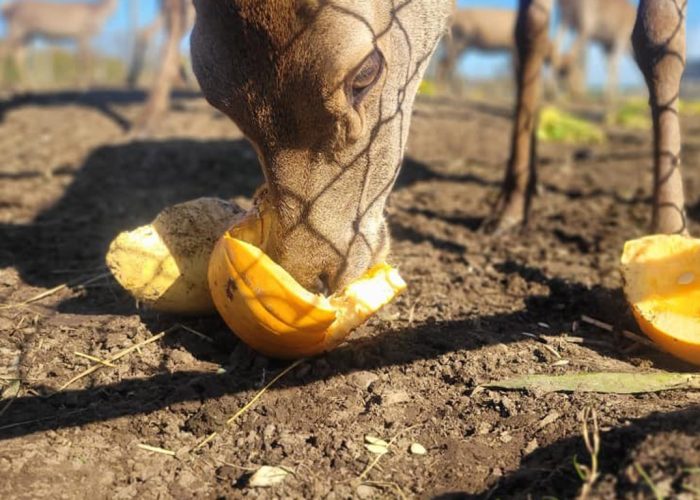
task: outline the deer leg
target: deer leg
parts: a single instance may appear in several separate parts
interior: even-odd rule
[[[548,29],[553,0],[520,0],[519,10],[515,33],[517,52],[517,63],[516,78],[517,90],[515,114],[511,142],[511,152],[500,196],[491,218],[486,223],[487,230],[498,231],[506,230],[517,225],[526,223],[529,209],[536,185],[536,168],[535,161],[537,116],[541,90],[541,74],[548,43]]]
[[[11,90],[22,90],[25,86],[27,80],[26,75],[26,46],[29,41],[23,30],[17,29],[14,25],[10,25],[6,39],[0,46],[0,62],[8,67],[14,67],[17,77],[16,85],[12,85],[7,77],[5,78],[6,82]]]
[[[439,63],[438,70],[438,81],[441,86],[448,87],[453,91],[455,91],[456,83],[455,67],[460,55],[467,47],[460,44],[453,38],[446,40],[444,54]]]
[[[568,77],[568,85],[572,96],[576,98],[580,98],[585,94],[586,84],[587,64],[586,49],[588,46],[588,34],[584,31],[580,31],[571,47],[572,63]]]
[[[92,56],[90,44],[90,40],[87,38],[80,38],[78,41],[78,53],[77,53],[79,65],[79,74],[78,76],[79,86],[84,89],[90,86],[92,79]]]
[[[13,45],[10,49],[10,58],[17,71],[17,88],[21,90],[27,90],[27,87],[31,87],[31,82],[29,82],[27,74],[27,55],[26,57],[27,47],[25,41],[21,41]]]
[[[607,76],[605,98],[608,103],[612,103],[616,100],[619,81],[618,82],[619,67],[621,58],[624,48],[619,45],[621,44],[616,44],[611,50],[607,51],[606,58],[607,56]]]
[[[162,50],[161,63],[155,80],[144,108],[135,125],[136,130],[143,132],[148,131],[155,121],[167,111],[169,104],[170,94],[174,81],[177,77],[180,57],[179,44],[184,34],[185,24],[185,2],[181,0],[163,0],[162,8],[167,36],[167,40]]]
[[[687,0],[641,0],[632,37],[636,58],[648,86],[653,124],[654,142],[654,183],[652,233],[688,233],[681,169],[681,135],[678,112],[680,81],[685,65],[685,19]]]

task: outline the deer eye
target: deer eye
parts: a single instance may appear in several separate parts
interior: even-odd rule
[[[373,86],[380,78],[384,64],[384,59],[381,53],[376,48],[371,54],[367,56],[353,75],[350,83],[349,96],[353,105],[358,105]]]

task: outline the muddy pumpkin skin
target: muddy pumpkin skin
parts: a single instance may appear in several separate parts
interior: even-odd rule
[[[157,311],[185,315],[212,314],[216,312],[208,287],[207,272],[210,254],[219,237],[246,212],[235,203],[215,198],[200,198],[165,208],[151,223],[119,234],[111,243],[106,256],[106,263],[115,278],[140,304]]]
[[[353,330],[405,289],[406,285],[396,270],[387,264],[381,264],[371,269],[362,277],[349,285],[342,291],[329,297],[309,292],[303,287],[285,270],[262,251],[269,221],[264,212],[254,209],[225,233],[215,245],[209,264],[208,279],[213,302],[223,319],[238,337],[255,350],[270,357],[292,359],[314,355],[332,349],[341,343]]]
[[[625,294],[641,330],[663,349],[673,355],[692,364],[700,365],[700,240],[678,235],[654,235],[627,242],[622,255],[621,266]]]

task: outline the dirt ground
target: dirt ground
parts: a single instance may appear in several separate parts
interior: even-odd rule
[[[581,436],[580,411],[595,407],[601,424],[600,476],[592,496],[604,498],[649,498],[656,494],[681,498],[700,497],[700,393],[675,391],[637,396],[482,391],[480,384],[518,374],[590,371],[689,370],[694,368],[579,321],[582,314],[637,331],[620,293],[617,263],[624,240],[644,234],[650,215],[650,139],[648,131],[609,130],[609,143],[595,147],[541,146],[541,189],[528,232],[495,237],[477,231],[495,196],[508,150],[510,108],[442,99],[421,99],[416,107],[405,166],[389,205],[394,260],[409,284],[408,292],[358,331],[345,346],[296,367],[263,395],[256,405],[227,428],[222,424],[288,364],[263,358],[241,345],[218,318],[178,318],[141,311],[108,275],[81,286],[67,286],[30,305],[7,307],[65,283],[79,283],[103,273],[105,248],[118,231],[144,223],[165,206],[204,195],[247,200],[262,179],[253,151],[234,127],[195,96],[181,95],[175,108],[149,140],[126,140],[122,128],[138,111],[141,95],[116,92],[58,93],[11,101],[0,109],[0,265],[0,313],[0,494],[0,498],[389,498],[393,497],[444,498],[576,497],[582,486],[573,462],[590,463]],[[684,117],[686,175],[692,230],[700,235],[700,117]],[[93,363],[75,353],[105,358],[180,323],[213,338],[210,343],[181,328],[54,394],[55,390]],[[291,467],[295,473],[270,490],[248,487],[250,473],[263,464]],[[396,441],[364,479],[359,477],[373,457],[362,444],[367,434]],[[213,430],[221,433],[195,455],[186,452]],[[174,451],[175,457],[143,450],[139,443]],[[421,442],[428,454],[410,455],[408,447]],[[539,334],[545,343],[522,333]]]

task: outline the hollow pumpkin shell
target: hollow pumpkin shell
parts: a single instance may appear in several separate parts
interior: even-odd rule
[[[625,294],[635,317],[642,331],[667,352],[679,358],[694,364],[700,365],[700,240],[678,235],[655,235],[629,241],[625,245],[621,261],[621,266]]]
[[[277,264],[256,245],[239,237],[251,234],[259,245],[263,231],[259,229],[262,219],[248,216],[245,222],[237,225],[223,235],[213,250],[209,266],[209,285],[214,303],[224,320],[237,336],[252,348],[268,356],[280,358],[296,358],[317,354],[334,348],[344,340],[349,333],[405,289],[406,285],[396,270],[387,264],[380,264],[349,285],[341,292],[328,297],[310,292],[303,287],[285,270]]]

